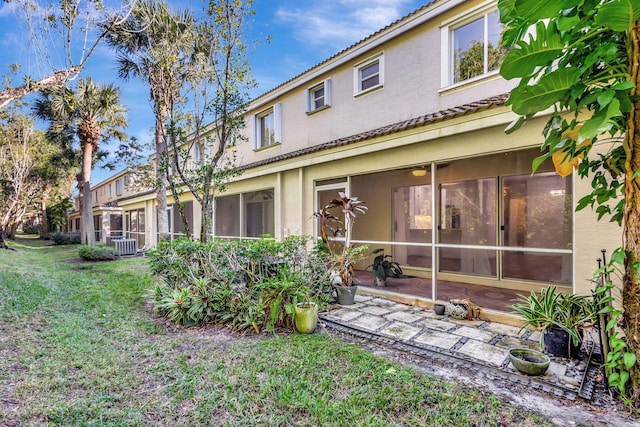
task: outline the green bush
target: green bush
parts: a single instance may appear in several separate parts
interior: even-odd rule
[[[150,299],[156,310],[177,323],[187,325],[205,322],[218,322],[228,324],[239,329],[248,329],[258,332],[283,327],[292,327],[295,302],[310,300],[325,308],[331,297],[330,276],[322,257],[316,249],[308,250],[310,238],[305,236],[293,236],[280,243],[271,239],[245,240],[216,240],[210,243],[191,242],[185,239],[160,242],[156,249],[148,254],[152,271],[164,279],[150,293]]]
[[[23,233],[33,235],[38,234],[39,236],[40,232],[40,227],[37,225],[33,225],[35,226],[29,226],[23,227]]]
[[[109,247],[102,245],[97,245],[92,247],[90,246],[80,246],[78,249],[78,255],[83,259],[89,261],[101,261],[114,260],[118,258],[118,255],[115,248]]]
[[[80,233],[65,233],[57,232],[52,234],[51,235],[51,239],[55,245],[81,244]]]

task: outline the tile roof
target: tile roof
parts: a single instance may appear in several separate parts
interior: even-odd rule
[[[342,138],[330,141],[316,145],[255,162],[243,166],[239,169],[245,170],[270,164],[338,147],[344,146],[358,142],[411,129],[446,120],[472,113],[503,105],[508,97],[507,93],[443,110],[410,119]]]

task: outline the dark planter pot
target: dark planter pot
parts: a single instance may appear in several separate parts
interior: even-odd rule
[[[560,328],[556,328],[554,327],[544,332],[543,339],[546,351],[554,356],[559,357],[568,358],[573,357],[573,358],[577,357],[579,353],[580,345],[575,346],[568,332]]]
[[[435,314],[441,316],[445,314],[445,305],[441,304],[434,304],[434,305],[433,309]]]
[[[357,286],[354,285],[350,286],[336,286],[337,298],[338,304],[343,305],[353,305],[355,301],[355,297],[357,290]]]

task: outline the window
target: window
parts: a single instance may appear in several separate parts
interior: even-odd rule
[[[384,66],[382,53],[377,56],[369,59],[357,65],[354,69],[354,94],[360,94],[383,86],[384,80]]]
[[[273,107],[263,111],[255,116],[256,140],[255,149],[259,149],[274,145],[281,142],[281,103],[277,103]]]
[[[331,105],[331,80],[327,79],[321,83],[312,87],[307,90],[307,113],[312,113],[312,112],[327,108]]]
[[[110,199],[112,196],[112,187],[111,182],[108,186],[108,195]]]
[[[449,56],[441,58],[445,69],[443,73],[443,87],[483,76],[493,72],[497,72],[508,50],[501,46],[500,38],[502,30],[498,10],[481,10],[470,19],[458,20],[443,28],[442,38],[444,43],[443,54]]]
[[[260,237],[266,234],[273,236],[275,231],[274,198],[274,193],[273,189],[259,191],[218,197],[215,202],[215,235],[222,237]]]
[[[196,167],[201,164],[204,157],[204,149],[203,144],[199,143],[195,143],[193,146],[193,153],[192,157],[193,161],[193,166]]]
[[[122,181],[119,179],[115,181],[116,187],[116,195],[118,195],[118,196],[122,194]]]

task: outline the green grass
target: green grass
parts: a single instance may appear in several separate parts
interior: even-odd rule
[[[103,263],[84,263],[77,260],[77,246],[47,247],[35,239],[11,244],[17,251],[0,251],[0,425],[173,426],[181,425],[246,426],[413,426],[436,425],[456,426],[545,425],[549,422],[537,415],[509,405],[481,390],[438,380],[325,335],[249,336],[229,333],[213,327],[193,328],[168,327],[144,308],[143,294],[152,282],[144,257]]]

